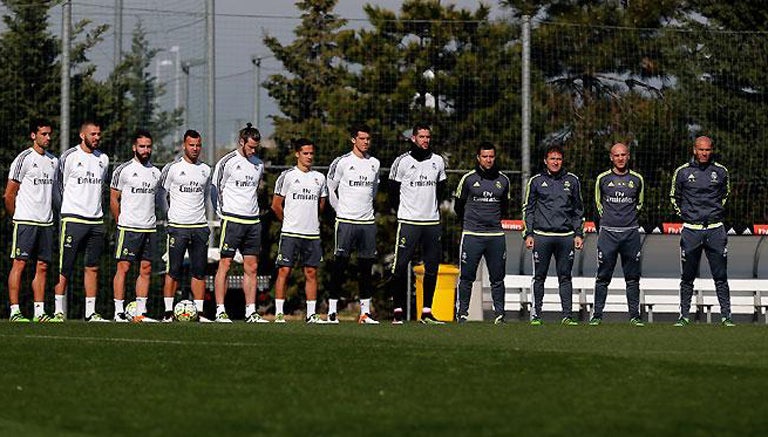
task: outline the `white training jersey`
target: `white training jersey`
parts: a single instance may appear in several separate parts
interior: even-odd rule
[[[249,158],[244,157],[238,149],[227,154],[216,164],[213,175],[212,182],[217,191],[217,213],[221,218],[225,217],[247,219],[258,219],[260,212],[258,202],[258,187],[263,176],[264,165],[261,159],[254,155]]]
[[[154,230],[156,225],[156,207],[155,198],[160,178],[160,171],[150,163],[142,164],[135,158],[118,166],[113,172],[111,180],[111,188],[121,192],[120,197],[120,212],[118,222],[119,227],[142,230]]]
[[[446,180],[445,163],[443,158],[433,152],[430,157],[421,162],[415,159],[407,152],[396,158],[390,170],[389,179],[400,183],[400,200],[397,214],[398,220],[406,222],[410,221],[424,224],[424,222],[439,222],[439,217],[437,193],[437,183]]]
[[[327,183],[330,197],[338,219],[356,222],[374,222],[374,210],[373,203],[378,188],[380,163],[377,158],[367,155],[361,158],[350,152],[335,159],[329,167]]]
[[[62,198],[61,215],[89,220],[99,220],[103,217],[102,198],[102,190],[108,174],[109,158],[105,153],[97,149],[90,153],[85,152],[80,144],[69,149],[62,154],[59,163],[56,180]]]
[[[53,224],[52,197],[52,192],[58,159],[47,150],[42,154],[38,153],[31,147],[19,153],[10,166],[8,179],[20,183],[20,185],[15,202],[14,222],[27,222],[31,224],[49,225]]]
[[[173,162],[165,165],[161,173],[160,185],[168,193],[169,199],[168,220],[171,225],[207,225],[207,220],[205,212],[205,198],[209,191],[211,172],[210,166],[202,162],[192,163],[186,161],[183,157],[179,157]]]
[[[320,232],[319,211],[319,199],[328,195],[325,177],[322,173],[312,170],[304,172],[294,166],[293,168],[283,171],[277,179],[274,194],[284,198],[284,216],[281,230],[282,234],[301,237],[319,237]]]

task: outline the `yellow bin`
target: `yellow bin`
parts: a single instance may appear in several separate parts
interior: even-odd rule
[[[443,321],[449,322],[454,320],[456,286],[460,271],[456,266],[448,264],[441,264],[439,265],[437,282],[432,307],[432,313],[436,319]],[[424,298],[423,291],[424,266],[421,264],[414,267],[416,294],[417,318],[421,319]]]

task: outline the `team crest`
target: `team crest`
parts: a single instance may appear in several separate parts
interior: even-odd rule
[[[495,184],[495,185],[497,189],[501,189],[502,187],[502,185],[500,181],[496,181]]]
[[[635,186],[634,181],[629,181],[628,186],[630,188],[634,188]]]
[[[716,182],[718,179],[717,173],[714,171],[710,173],[710,178],[712,182]]]

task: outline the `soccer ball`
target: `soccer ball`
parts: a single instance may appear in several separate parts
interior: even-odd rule
[[[182,300],[175,304],[174,309],[174,316],[177,321],[182,322],[196,321],[198,317],[197,309],[193,301],[189,300]]]
[[[137,313],[137,302],[135,301],[131,301],[126,305],[124,310],[126,318],[130,321],[134,319],[138,314]]]

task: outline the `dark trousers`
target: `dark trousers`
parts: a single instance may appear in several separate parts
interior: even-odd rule
[[[541,317],[541,312],[544,294],[544,284],[551,259],[554,255],[556,266],[563,317],[572,317],[572,268],[574,260],[574,236],[553,236],[534,234],[534,247],[532,252],[534,268],[533,290],[534,296],[534,311],[532,316]]]
[[[702,249],[707,257],[715,284],[716,293],[721,310],[721,316],[731,318],[729,285],[727,279],[727,235],[724,225],[716,228],[705,230],[693,230],[684,227],[681,232],[680,247],[681,271],[680,296],[680,317],[689,317],[691,302],[693,294],[693,282],[698,275]]]
[[[498,235],[488,236],[463,234],[460,247],[460,275],[458,289],[458,315],[467,315],[471,297],[472,285],[476,278],[477,268],[482,257],[484,257],[488,268],[495,316],[504,315],[504,299],[505,291],[504,282],[506,258],[506,243],[504,235]]]
[[[395,258],[392,270],[393,276],[390,291],[393,297],[395,308],[405,309],[408,291],[407,284],[408,265],[415,253],[417,247],[421,247],[421,253],[424,263],[425,273],[423,281],[423,307],[431,307],[433,301],[436,284],[440,258],[442,229],[440,225],[419,225],[400,223],[398,227],[395,252]]]
[[[602,318],[609,285],[611,281],[618,257],[620,254],[626,286],[626,294],[630,318],[640,318],[639,304],[640,296],[639,286],[641,245],[640,234],[637,229],[627,230],[622,232],[601,229],[598,236],[597,253],[598,270],[595,287],[595,298],[594,317]]]

